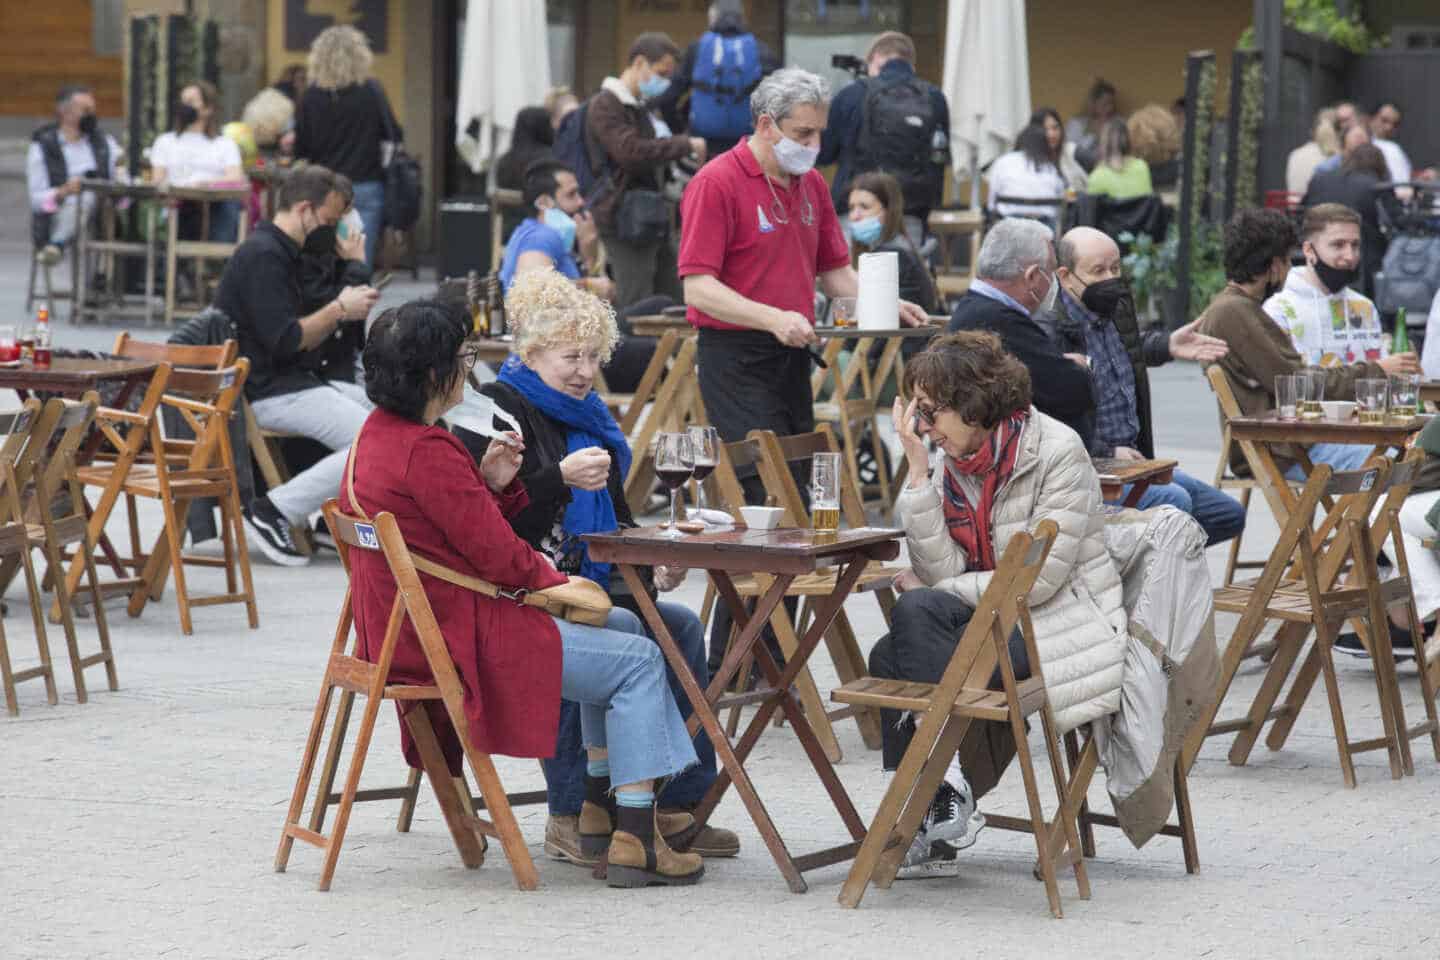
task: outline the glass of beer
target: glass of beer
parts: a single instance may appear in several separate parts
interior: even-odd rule
[[[1304,370],[1298,373],[1297,395],[1300,419],[1308,420],[1322,419],[1325,388],[1325,375],[1323,370],[1317,368]]]
[[[840,453],[824,452],[815,454],[812,461],[811,482],[810,486],[812,525],[816,532],[836,532],[839,526],[841,457]]]
[[[1406,422],[1420,412],[1420,385],[1422,378],[1419,374],[1404,374],[1389,376],[1389,416],[1392,422]]]
[[[1363,425],[1378,425],[1385,423],[1389,396],[1389,381],[1384,378],[1367,378],[1357,380],[1355,389],[1359,423]]]
[[[838,328],[847,328],[856,326],[856,297],[838,297],[831,300],[830,314],[833,327]]]
[[[1289,421],[1297,420],[1297,385],[1300,378],[1292,374],[1283,374],[1275,376],[1275,386],[1276,406],[1279,419]]]

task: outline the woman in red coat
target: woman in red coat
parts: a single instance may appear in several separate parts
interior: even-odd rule
[[[704,873],[698,854],[673,852],[655,829],[654,780],[675,774],[697,762],[693,746],[671,695],[660,649],[646,637],[559,621],[532,607],[480,595],[421,573],[429,599],[465,690],[464,706],[472,741],[480,751],[525,757],[546,757],[553,751],[561,696],[582,704],[582,736],[587,749],[587,789],[602,822],[611,886],[693,883]],[[411,551],[461,572],[509,587],[540,590],[566,581],[547,560],[515,535],[506,519],[528,503],[518,472],[524,445],[492,444],[478,468],[462,444],[435,422],[462,398],[465,380],[476,359],[467,316],[451,305],[421,300],[386,312],[373,325],[363,354],[367,395],[376,406],[354,443],[354,489],[340,492],[345,510],[370,515],[393,513]],[[362,657],[377,657],[396,589],[380,554],[356,550],[352,574],[355,621]],[[406,621],[389,674],[394,682],[431,683],[432,679],[416,634]],[[432,710],[432,718],[446,745],[452,767],[458,769],[460,749],[442,710]],[[407,761],[418,767],[411,744],[406,743]]]

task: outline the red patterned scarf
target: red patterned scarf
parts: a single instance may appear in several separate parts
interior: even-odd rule
[[[1020,438],[1029,416],[1029,409],[1019,409],[999,423],[988,440],[970,454],[958,460],[946,458],[943,505],[947,527],[951,536],[968,556],[968,571],[990,571],[996,568],[996,556],[991,533],[992,515],[996,493],[1010,478],[1018,458]],[[980,501],[977,509],[971,504],[958,479],[959,475],[971,476],[983,475]]]

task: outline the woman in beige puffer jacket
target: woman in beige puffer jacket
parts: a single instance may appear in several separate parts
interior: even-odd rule
[[[1029,596],[1042,675],[1062,733],[1117,710],[1128,628],[1120,577],[1104,543],[1100,483],[1081,439],[1071,428],[1031,407],[1013,474],[997,492],[992,515],[993,544],[997,557],[1016,532],[1032,530],[1041,519],[1053,519],[1059,527],[1057,538]],[[910,564],[925,585],[956,595],[973,610],[990,580],[990,572],[967,572],[968,558],[948,533],[941,501],[944,470],[935,470],[928,485],[904,488],[897,502],[896,512],[906,533]]]

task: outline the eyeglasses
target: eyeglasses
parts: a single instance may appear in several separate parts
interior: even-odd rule
[[[946,408],[942,407],[927,408],[922,405],[917,404],[916,411],[918,417],[931,427],[936,427],[936,417]]]
[[[478,348],[469,348],[460,352],[459,358],[464,368],[468,371],[473,369],[479,360],[480,353]]]

